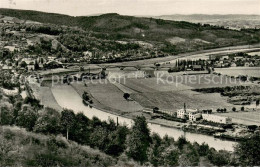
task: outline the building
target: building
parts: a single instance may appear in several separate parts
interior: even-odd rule
[[[231,63],[231,67],[237,67],[236,63]]]
[[[189,112],[188,117],[189,115],[189,120],[192,121],[196,121],[201,118],[202,114],[198,111],[191,111],[193,112]]]
[[[193,65],[192,67],[193,71],[199,71],[203,70],[203,67],[200,65]]]
[[[241,56],[238,56],[234,57],[235,62],[236,61],[241,60],[244,58]]]
[[[185,109],[181,109],[177,111],[177,118],[185,119],[189,119],[191,121],[195,121],[199,119],[200,117],[201,119],[201,113],[196,109],[189,109],[183,108]]]
[[[250,63],[249,62],[245,62],[244,66],[247,67],[249,67]]]
[[[216,115],[212,114],[202,114],[202,119],[207,121],[212,122],[223,124],[232,124],[232,118],[221,116]]]
[[[222,60],[228,60],[229,58],[229,56],[223,56],[219,59]]]

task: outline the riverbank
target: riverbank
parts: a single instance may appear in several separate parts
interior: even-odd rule
[[[88,107],[83,104],[82,99],[74,89],[68,85],[62,85],[52,89],[53,94],[57,102],[62,108],[66,108],[71,109],[76,113],[82,113],[88,117],[91,118],[95,116],[96,117],[103,121],[107,121],[108,119],[112,119],[116,122],[118,119],[118,123],[130,127],[133,125],[133,121],[131,117],[124,115],[117,115],[114,113],[102,110],[92,107],[93,108]],[[148,125],[151,130],[151,132],[157,133],[162,137],[166,135],[173,137],[176,141],[180,136],[185,136],[188,141],[195,142],[195,141],[201,144],[204,142],[208,144],[211,147],[213,147],[218,150],[224,149],[229,151],[233,151],[233,145],[236,144],[235,142],[216,139],[212,136],[209,136],[205,135],[186,132],[183,132],[182,130],[175,128],[171,127],[165,127],[159,124],[156,124],[148,120],[149,124]]]

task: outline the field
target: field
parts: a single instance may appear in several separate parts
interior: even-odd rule
[[[221,113],[222,114],[218,113],[217,114],[219,115],[231,117],[233,122],[239,123],[242,124],[251,125],[258,124],[256,125],[260,126],[260,112],[258,111],[251,111],[249,112],[237,112]]]
[[[179,75],[171,74],[167,74],[161,77],[161,78],[165,79],[165,80],[170,82],[172,81],[177,83],[181,85],[182,84],[189,86],[196,89],[201,88],[219,87],[234,86],[244,84],[249,84],[224,75],[207,74],[189,75]]]
[[[54,108],[55,109],[59,111],[63,110],[62,109],[57,102],[54,97],[51,91],[50,87],[41,87],[37,84],[35,84],[31,83],[30,86],[32,88],[34,96],[38,99],[40,100],[41,104],[45,106],[46,107]]]
[[[168,91],[176,91],[192,89],[191,87],[181,84],[177,84],[174,82],[167,82],[164,80],[159,80],[156,78],[145,78],[141,79],[126,79],[124,84],[122,81],[122,84],[131,89],[137,92],[143,93],[144,92],[151,92]]]
[[[43,105],[47,107],[53,108],[59,111],[63,110],[62,109],[58,104],[55,99],[52,93],[50,88],[48,87],[41,87],[40,90],[39,95],[40,93],[40,100]]]
[[[172,111],[176,111],[179,109],[183,108],[184,102],[188,108],[199,109],[209,109],[214,108],[212,109],[227,107],[225,108],[231,109],[232,105],[226,102],[227,101],[218,94],[203,94],[194,92],[190,90],[185,90],[187,91],[178,91],[156,92],[151,92],[139,93],[131,94],[131,97],[138,102],[144,107],[150,108],[157,107],[160,109]]]
[[[249,76],[260,77],[260,67],[233,67],[229,68],[225,68],[215,69],[216,72],[227,75],[232,76],[247,75]]]
[[[182,84],[177,84],[173,82],[169,83],[157,82],[156,78],[150,78],[146,79],[126,79],[126,83],[120,83],[124,86],[135,91],[131,93],[131,97],[141,105],[146,108],[150,108],[157,107],[164,110],[176,111],[181,108],[183,108],[184,103],[186,103],[187,107],[191,108],[204,109],[208,109],[212,108],[214,109],[224,107],[231,109],[232,105],[226,102],[226,98],[222,97],[218,93],[206,94],[200,93],[192,91],[192,87],[187,86]]]
[[[143,109],[141,105],[140,105],[136,102],[131,100],[127,100],[123,98],[123,96],[124,92],[122,91],[117,87],[111,83],[107,82],[106,84],[98,83],[96,84],[92,83],[88,83],[86,88],[83,83],[76,83],[72,84],[72,85],[80,95],[82,95],[84,91],[88,92],[92,97],[94,103],[94,107],[96,105],[100,108],[113,111],[120,113],[135,112],[139,111]]]

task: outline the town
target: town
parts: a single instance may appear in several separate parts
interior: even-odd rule
[[[0,139],[5,143],[0,153],[4,160],[0,159],[0,166],[10,166],[14,165],[31,166],[209,166],[244,166],[259,165],[259,161],[246,163],[238,153],[245,143],[258,141],[260,130],[260,74],[260,45],[259,28],[234,30],[221,26],[181,21],[172,21],[154,18],[128,16],[112,13],[95,16],[72,16],[32,11],[0,9]]]

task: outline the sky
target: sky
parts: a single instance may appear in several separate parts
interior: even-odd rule
[[[65,14],[73,16],[82,16],[99,14],[108,13],[118,13],[124,15],[154,16],[174,14],[256,14],[260,15],[260,0],[0,0],[0,8],[8,8],[30,10],[34,10],[53,13],[58,13]]]

